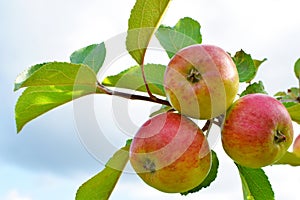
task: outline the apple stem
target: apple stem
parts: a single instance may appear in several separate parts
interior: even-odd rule
[[[142,76],[146,89],[146,90],[148,94],[151,99],[155,100],[158,98],[154,96],[151,91],[147,82],[144,68],[144,64],[142,62],[141,66]]]
[[[200,73],[197,69],[193,67],[190,71],[187,77],[187,81],[188,80],[193,83],[199,82],[201,78],[201,74]]]
[[[286,136],[284,134],[283,135],[281,131],[277,130],[275,134],[274,139],[275,143],[278,144],[282,142],[285,142],[286,140]]]
[[[159,103],[161,104],[170,106],[169,102],[167,102],[167,105],[165,101],[166,100],[162,100],[153,95],[149,87],[149,85],[146,79],[146,77],[144,67],[144,57],[142,63],[140,66],[141,66],[142,76],[146,89],[147,92],[149,96],[149,99],[153,102]]]
[[[203,132],[207,131],[206,135],[207,137],[213,124],[215,124],[220,127],[221,127],[224,119],[224,114],[221,115],[217,117],[206,121],[206,122],[202,129]]]

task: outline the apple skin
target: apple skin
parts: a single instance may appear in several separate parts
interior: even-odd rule
[[[300,157],[300,135],[298,135],[295,140],[293,144],[293,152],[296,156]]]
[[[251,94],[244,96],[234,102],[227,112],[222,128],[222,144],[225,151],[235,162],[246,167],[255,168],[260,168],[272,164],[281,158],[286,152],[293,140],[293,128],[291,119],[289,114],[285,107],[280,102],[274,98],[264,94]]]
[[[193,121],[184,116],[177,113],[168,112],[154,116],[142,125],[133,139],[130,149],[130,162],[135,171],[145,183],[163,192],[170,193],[176,193],[185,192],[196,187],[206,178],[211,166],[211,152],[207,140],[202,131]]]
[[[239,86],[239,76],[235,65],[232,59],[224,50],[216,46],[210,45],[199,44],[186,47],[176,53],[170,61],[164,75],[164,87],[168,100],[173,107],[182,114],[198,119],[210,119],[225,113],[234,100],[237,94]]]

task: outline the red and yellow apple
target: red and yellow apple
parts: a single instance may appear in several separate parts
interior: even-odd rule
[[[144,123],[140,128],[133,139],[130,149],[130,162],[135,171],[145,183],[161,191],[169,193],[176,193],[185,192],[196,187],[206,178],[211,166],[211,152],[206,138],[200,128],[191,120],[184,116],[177,113],[168,112],[155,116]]]
[[[216,46],[210,45],[192,45],[181,50],[175,54],[168,64],[164,77],[164,87],[168,100],[172,106],[182,114],[199,119],[210,119],[225,113],[227,109],[232,103],[237,95],[239,84],[239,79],[236,67],[230,56],[222,49]]]
[[[233,104],[228,110],[222,128],[222,144],[225,151],[235,162],[241,165],[252,168],[260,168],[274,163],[284,155],[291,144],[293,140],[293,130],[292,121],[288,112],[281,102],[280,102],[274,98],[264,94],[250,94],[242,97],[233,103]]]
[[[293,144],[293,152],[296,156],[300,157],[300,133],[296,138]]]

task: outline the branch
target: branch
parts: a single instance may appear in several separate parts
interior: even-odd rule
[[[205,124],[202,129],[203,132],[207,131],[211,125],[211,120],[207,120]]]
[[[153,98],[149,97],[140,95],[131,94],[123,92],[115,91],[109,89],[104,86],[98,82],[97,83],[97,89],[102,92],[108,95],[111,95],[120,97],[133,100],[140,100],[152,102],[157,103],[168,106],[171,106],[169,102],[167,100],[163,100],[155,97],[156,98],[151,97]]]
[[[214,119],[218,120],[216,121],[214,121],[212,122],[221,128],[222,125],[224,120],[225,116],[224,114],[220,115]]]

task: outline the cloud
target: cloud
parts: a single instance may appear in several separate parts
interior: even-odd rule
[[[31,122],[17,135],[12,114],[9,115],[9,119],[4,119],[0,122],[5,128],[3,129],[0,144],[0,159],[4,162],[12,163],[20,167],[23,167],[35,171],[50,171],[64,175],[72,174],[82,171],[92,171],[100,168],[102,165],[93,158],[83,147],[74,128],[72,110],[72,105],[66,105],[46,114]]]
[[[3,200],[34,200],[30,197],[25,195],[20,194],[16,189],[12,189],[14,190],[10,190],[4,197]]]

